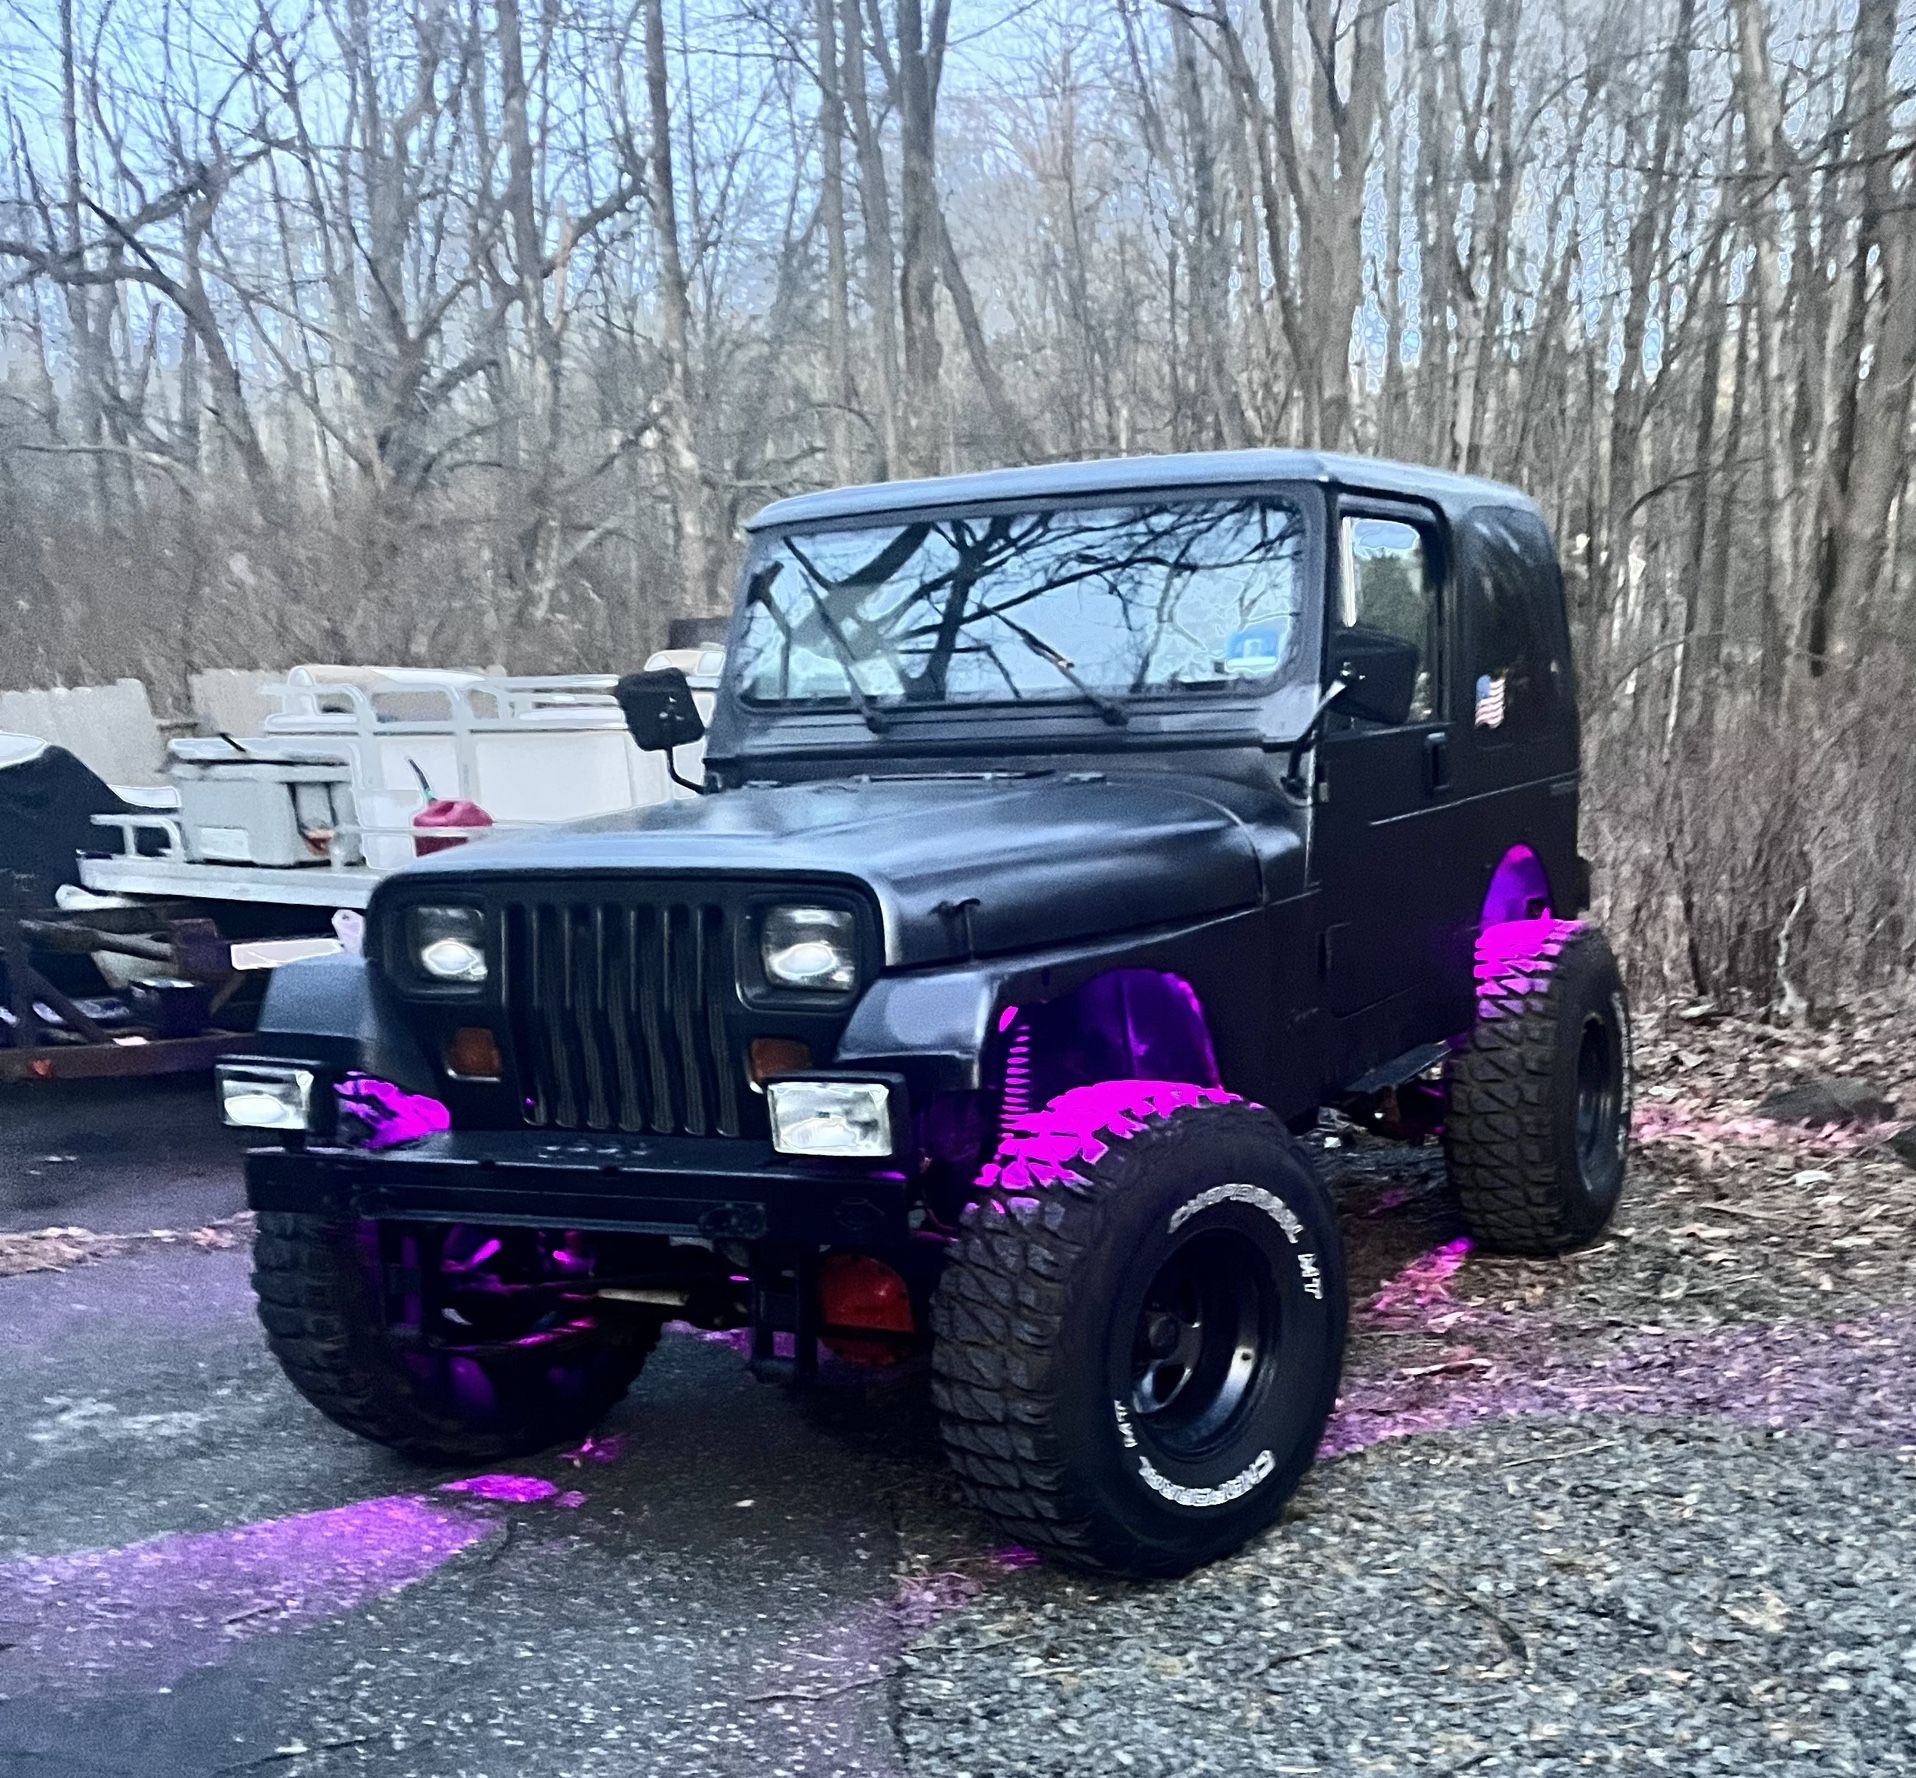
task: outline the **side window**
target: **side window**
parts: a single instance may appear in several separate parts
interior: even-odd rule
[[[1472,514],[1465,588],[1472,724],[1481,742],[1520,742],[1563,725],[1573,698],[1560,618],[1561,583],[1547,535],[1529,514],[1493,511]]]
[[[1424,534],[1413,524],[1394,519],[1354,516],[1343,519],[1338,626],[1378,630],[1412,645],[1418,652],[1418,668],[1408,721],[1414,723],[1432,720],[1441,705],[1441,629],[1437,577]]]

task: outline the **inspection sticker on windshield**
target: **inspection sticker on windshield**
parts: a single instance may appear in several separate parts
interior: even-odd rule
[[[1233,633],[1227,641],[1223,669],[1228,674],[1266,677],[1274,670],[1280,658],[1282,635],[1280,626],[1273,622],[1251,626]]]

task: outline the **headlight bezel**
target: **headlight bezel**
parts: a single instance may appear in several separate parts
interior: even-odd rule
[[[748,998],[795,1008],[830,1008],[845,1004],[858,994],[870,975],[865,923],[849,901],[829,894],[805,895],[802,890],[765,898],[754,905],[745,947]],[[805,981],[795,972],[781,973],[774,965],[773,951],[782,935],[787,953],[803,944],[827,948],[838,960],[834,966],[815,972],[820,979]]]
[[[398,948],[415,983],[435,991],[465,994],[484,993],[491,980],[495,947],[490,920],[485,909],[467,903],[413,903],[405,909]],[[438,970],[426,961],[429,951],[450,947],[464,948],[470,960],[465,970]]]

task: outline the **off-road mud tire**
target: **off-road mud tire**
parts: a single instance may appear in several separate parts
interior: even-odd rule
[[[637,1319],[559,1367],[535,1351],[489,1358],[483,1362],[491,1400],[481,1411],[464,1410],[420,1376],[386,1326],[376,1287],[361,1253],[357,1221],[309,1214],[262,1213],[255,1243],[252,1282],[270,1348],[292,1384],[314,1407],[347,1430],[426,1464],[460,1464],[520,1456],[584,1437],[624,1395],[659,1338],[660,1322]]]
[[[1584,921],[1541,920],[1522,951],[1510,956],[1494,941],[1479,949],[1476,1019],[1469,1041],[1450,1060],[1445,1131],[1446,1162],[1473,1236],[1489,1248],[1515,1254],[1550,1256],[1584,1246],[1602,1232],[1616,1209],[1625,1179],[1631,1096],[1630,1025],[1626,993],[1616,962],[1601,931]],[[1587,1036],[1600,1033],[1610,1049],[1615,1112],[1604,1115],[1600,1139],[1579,1136],[1579,1059]]]
[[[1272,1112],[1219,1091],[1177,1083],[1124,1082],[1074,1089],[1015,1126],[984,1175],[932,1304],[934,1395],[948,1457],[972,1500],[1023,1545],[1077,1567],[1138,1578],[1174,1576],[1229,1553],[1272,1523],[1310,1465],[1337,1395],[1348,1309],[1341,1239],[1328,1196],[1303,1151]],[[1219,1422],[1214,1448],[1174,1459],[1154,1442],[1156,1421],[1126,1415],[1122,1381],[1147,1288],[1177,1253],[1202,1240],[1243,1267],[1275,1338],[1233,1414]]]

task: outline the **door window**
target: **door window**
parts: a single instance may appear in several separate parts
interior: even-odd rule
[[[1482,743],[1526,740],[1565,723],[1572,707],[1567,652],[1560,613],[1560,580],[1548,536],[1540,522],[1521,512],[1488,511],[1470,515],[1470,562],[1466,579],[1473,728]]]
[[[1440,619],[1436,579],[1423,533],[1413,524],[1394,519],[1354,516],[1343,519],[1339,625],[1381,631],[1413,646],[1418,652],[1418,666],[1408,722],[1427,722],[1437,716],[1440,699]]]

